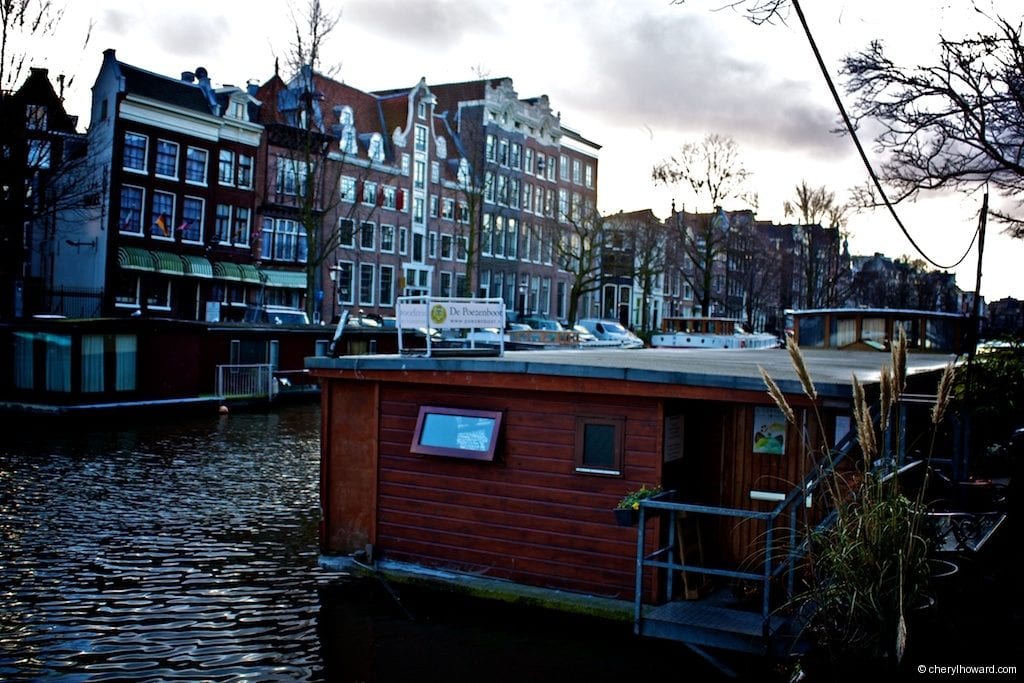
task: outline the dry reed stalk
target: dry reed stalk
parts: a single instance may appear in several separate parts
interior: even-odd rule
[[[787,350],[802,386],[805,394],[812,400],[817,400],[817,393],[805,364],[802,352],[793,337],[787,338]]]
[[[770,377],[765,369],[759,365],[758,369],[768,389],[770,395],[778,407],[783,413],[788,422],[795,424],[796,420],[794,412],[786,400],[781,390],[773,379]]]
[[[935,404],[932,409],[931,417],[933,425],[938,425],[943,419],[951,396],[951,392],[954,375],[954,364],[951,362],[946,366],[938,384]]]

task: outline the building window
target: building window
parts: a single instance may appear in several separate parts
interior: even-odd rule
[[[577,159],[572,159],[572,182],[577,185],[581,184],[582,179],[581,176],[581,162]]]
[[[425,125],[416,124],[414,132],[414,150],[418,152],[426,152],[427,150],[428,131]]]
[[[603,417],[577,416],[575,428],[575,472],[587,474],[621,475],[623,464],[623,451],[624,419],[615,417]]]
[[[426,119],[426,103],[421,99],[417,104],[417,117],[420,119]]]
[[[33,139],[28,142],[27,163],[29,169],[37,170],[41,170],[49,169],[51,165],[51,150],[52,146],[50,140],[45,140]]]
[[[215,221],[215,233],[214,237],[215,241],[222,243],[230,243],[231,217],[232,213],[230,205],[219,204],[216,208]]]
[[[148,309],[170,310],[170,289],[171,285],[170,281],[161,278],[152,282],[147,291],[146,303]]]
[[[173,237],[172,232],[174,224],[174,195],[166,192],[154,191],[152,200],[151,213],[152,220],[150,233],[153,237],[170,239]]]
[[[569,160],[567,156],[563,154],[559,158],[559,176],[561,180],[569,180]]]
[[[394,226],[388,225],[380,225],[380,251],[388,253],[393,253],[395,249],[395,230]]]
[[[337,300],[340,305],[352,305],[354,302],[354,267],[351,262],[343,261],[338,261],[336,270],[337,274],[336,286],[337,288]]]
[[[439,214],[439,200],[438,196],[433,194],[429,196],[429,216],[432,218],[437,218]]]
[[[238,154],[237,161],[237,185],[239,188],[248,189],[252,188],[253,178],[253,157],[245,154]]]
[[[422,160],[414,160],[413,173],[414,188],[419,189],[425,188],[426,182],[426,162]]]
[[[140,301],[140,277],[131,273],[120,271],[117,276],[114,288],[114,292],[115,306],[122,307],[138,308]]]
[[[413,204],[413,214],[412,219],[415,224],[423,224],[425,217],[424,213],[425,211],[425,203],[423,197],[414,197]]]
[[[518,143],[512,143],[510,149],[510,154],[509,165],[514,169],[520,169],[521,163],[522,146]]]
[[[365,181],[363,185],[361,200],[362,203],[368,205],[372,205],[376,204],[377,196],[377,183],[368,181]]]
[[[586,164],[585,168],[584,179],[584,183],[587,188],[593,188],[593,166],[590,164]]]
[[[362,222],[360,229],[360,249],[365,250],[371,250],[375,249],[375,224],[371,222]]]
[[[381,265],[380,270],[378,306],[392,306],[394,303],[394,267]]]
[[[355,178],[347,176],[341,176],[339,183],[340,200],[348,202],[354,202],[356,198],[356,182]]]
[[[119,222],[119,228],[122,233],[142,234],[142,220],[144,193],[142,188],[131,186],[123,186],[121,190]]]
[[[232,232],[232,240],[236,246],[245,247],[249,246],[250,242],[251,221],[250,208],[236,207],[235,211],[234,228]]]
[[[453,256],[453,235],[442,234],[440,240],[440,246],[441,244],[440,252],[441,258],[447,260],[451,260]]]
[[[452,296],[452,273],[446,271],[440,273],[440,297],[448,297]]]
[[[379,133],[373,133],[371,136],[368,148],[368,156],[373,162],[382,163],[385,157],[384,151],[383,138]]]
[[[339,220],[339,231],[338,242],[340,247],[350,248],[354,248],[355,244],[355,222],[351,219],[343,218]]]
[[[523,169],[526,174],[534,174],[534,151],[530,148],[526,148],[524,151],[524,162]]]
[[[39,104],[27,104],[25,109],[26,117],[26,129],[33,130],[44,131],[48,129],[47,113],[47,106]]]
[[[182,212],[182,223],[177,227],[183,241],[193,242],[197,243],[202,241],[203,235],[204,200],[196,197],[185,197],[183,201]]]
[[[146,156],[148,139],[144,136],[134,133],[126,132],[124,138],[123,169],[141,172],[145,172],[146,168]]]
[[[186,155],[186,182],[205,185],[206,181],[208,158],[208,154],[207,150],[192,147],[188,147]]]
[[[398,190],[393,186],[386,185],[382,187],[382,207],[384,208],[393,210],[397,208],[397,204]]]
[[[359,271],[359,305],[368,306],[372,306],[374,302],[374,292],[375,268],[373,264],[360,264]]]
[[[455,203],[453,198],[444,198],[442,204],[442,210],[441,217],[447,220],[454,220],[454,209]]]
[[[161,139],[157,141],[156,151],[155,170],[156,175],[164,177],[177,178],[178,148],[178,144]]]
[[[220,150],[219,155],[219,170],[218,177],[220,185],[232,185],[234,182],[234,153],[229,150]]]
[[[436,231],[431,231],[428,235],[428,248],[427,252],[428,258],[432,259],[436,259],[437,251],[437,247],[438,235]]]

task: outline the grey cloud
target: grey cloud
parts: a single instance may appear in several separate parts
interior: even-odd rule
[[[446,48],[454,46],[464,35],[484,33],[497,28],[495,3],[484,0],[422,0],[415,2],[404,0],[356,0],[345,5],[342,23],[352,22],[364,30],[394,40],[401,41],[411,48]]]
[[[572,88],[561,94],[568,108],[601,108],[607,122],[625,127],[648,126],[656,132],[692,131],[701,134],[707,132],[727,134],[762,147],[808,150],[818,154],[833,153],[846,145],[829,131],[836,127],[833,111],[822,105],[821,95],[828,95],[822,82],[822,93],[812,93],[806,84],[787,77],[785,65],[773,64],[769,55],[763,62],[744,61],[730,53],[730,37],[699,16],[683,16],[666,21],[640,17],[610,33],[595,25],[588,28],[594,37],[590,59],[593,76],[590,87]]]
[[[218,51],[218,46],[225,41],[230,31],[230,22],[223,16],[209,16],[185,13],[161,13],[145,14],[113,10],[108,10],[102,15],[101,24],[113,34],[123,36],[141,32],[150,36],[158,52],[195,59],[213,57]]]

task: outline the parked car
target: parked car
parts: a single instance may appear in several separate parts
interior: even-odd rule
[[[606,341],[610,340],[619,341],[621,348],[641,348],[645,345],[642,340],[615,320],[595,319],[582,319],[578,323],[599,340]]]
[[[245,322],[276,324],[279,325],[306,325],[310,324],[309,318],[304,310],[281,306],[267,305],[261,307],[253,306],[247,309],[244,318]]]

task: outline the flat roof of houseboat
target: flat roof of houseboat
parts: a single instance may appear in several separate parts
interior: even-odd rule
[[[348,371],[508,373],[684,385],[744,390],[765,391],[765,386],[758,367],[763,367],[785,393],[803,393],[788,351],[781,349],[747,350],[723,349],[679,349],[659,348],[629,350],[611,349],[506,351],[503,356],[430,357],[403,355],[371,355],[306,358],[306,367],[315,372]],[[853,375],[865,385],[878,383],[881,367],[891,365],[891,354],[882,352],[801,349],[805,363],[820,396],[848,398],[851,394]],[[940,370],[955,357],[949,355],[912,353],[907,356],[907,376]]]

